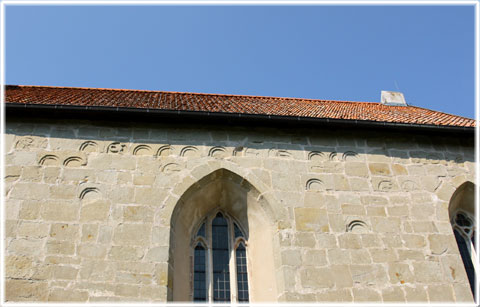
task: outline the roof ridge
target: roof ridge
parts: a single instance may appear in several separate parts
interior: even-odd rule
[[[168,93],[172,94],[195,95],[214,96],[233,97],[258,98],[264,99],[287,100],[292,100],[310,102],[324,102],[345,103],[376,104],[383,105],[379,102],[356,101],[342,100],[314,99],[312,98],[286,97],[271,96],[251,95],[230,94],[212,93],[185,92],[171,91],[148,90],[134,89],[101,88],[87,87],[54,86],[34,85],[4,85],[7,87],[41,88],[62,89],[68,89],[91,90],[101,90],[123,92],[134,92],[157,93]]]

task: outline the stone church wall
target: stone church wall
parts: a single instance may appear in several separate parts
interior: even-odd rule
[[[351,130],[250,128],[246,127],[207,127],[94,123],[85,121],[28,121],[9,118],[6,123],[5,148],[5,190],[6,236],[5,240],[6,298],[10,301],[139,301],[163,302],[174,298],[175,242],[181,241],[172,230],[176,208],[189,201],[189,195],[200,195],[209,182],[231,182],[232,189],[243,191],[250,210],[260,210],[265,218],[265,236],[271,236],[270,250],[262,250],[261,244],[253,244],[247,255],[252,262],[265,253],[271,256],[272,266],[249,273],[254,285],[263,275],[274,287],[270,297],[252,293],[252,301],[295,301],[396,302],[472,301],[471,293],[449,220],[448,205],[455,190],[466,181],[475,182],[473,137],[446,137],[385,131],[365,132]],[[252,240],[260,233],[252,222],[251,234]]]

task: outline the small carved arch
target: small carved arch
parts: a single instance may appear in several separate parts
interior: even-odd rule
[[[55,155],[51,154],[48,154],[44,156],[39,160],[39,164],[43,166],[56,165],[57,165],[59,161],[59,157]]]
[[[343,153],[342,157],[342,161],[353,161],[358,160],[358,153],[357,153],[353,151],[347,151]]]
[[[308,155],[308,160],[313,161],[320,161],[324,159],[325,155],[323,152],[317,151],[310,151]]]
[[[307,191],[311,190],[315,191],[319,191],[324,189],[324,185],[323,181],[317,178],[311,178],[313,179],[309,179],[306,183],[306,189]]]
[[[81,166],[85,165],[87,163],[81,157],[77,156],[70,156],[72,157],[68,157],[64,160],[63,165],[66,166],[74,167]]]
[[[107,148],[107,153],[123,153],[125,149],[126,145],[119,142],[113,142],[109,144]]]
[[[151,150],[152,150],[151,146],[143,144],[136,146],[133,150],[133,155],[147,155],[151,154]]]
[[[226,155],[226,151],[225,147],[221,146],[215,146],[211,148],[208,153],[208,156],[216,158],[224,158]]]
[[[183,148],[182,148],[180,152],[180,156],[183,157],[191,157],[196,156],[198,151],[197,147],[193,146],[187,146]]]
[[[369,232],[369,230],[368,226],[365,222],[361,220],[355,219],[347,224],[346,227],[346,232],[357,233],[364,233]]]
[[[336,161],[337,159],[337,152],[331,152],[329,155],[328,159],[330,160],[328,161]]]
[[[98,145],[96,142],[92,141],[85,141],[80,145],[79,150],[85,152],[96,152],[98,149]]]
[[[172,147],[169,145],[166,145],[162,146],[157,150],[156,155],[158,157],[165,157],[171,155],[173,151]]]
[[[98,188],[94,187],[88,187],[84,189],[80,192],[79,198],[82,199],[82,200],[87,198],[87,194],[90,199],[91,196],[89,195],[93,195],[100,196],[101,194]]]
[[[176,172],[180,172],[181,170],[181,166],[177,163],[171,162],[173,163],[168,163],[162,166],[161,168],[161,172],[168,174],[170,174]]]

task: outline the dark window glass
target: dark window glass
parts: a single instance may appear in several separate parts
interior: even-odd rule
[[[474,248],[476,248],[475,235],[475,231],[472,232],[472,236],[471,240],[473,244]]]
[[[219,213],[212,222],[212,247],[213,269],[213,302],[230,302],[229,256],[228,244],[228,224],[226,219]]]
[[[467,275],[470,285],[473,296],[475,297],[475,272],[468,247],[467,243],[462,235],[455,228],[454,232],[455,236],[458,246],[466,271]]]
[[[239,227],[238,227],[236,223],[234,223],[234,232],[235,238],[244,237],[243,233],[242,232]]]
[[[249,302],[248,285],[247,267],[246,258],[246,251],[244,246],[245,245],[241,244],[237,247],[236,252],[237,278],[238,300],[240,302]]]
[[[196,302],[206,302],[207,300],[206,272],[206,252],[204,247],[199,243],[195,248],[194,255],[194,293],[193,300]]]
[[[465,226],[469,227],[473,224],[472,223],[469,218],[467,218],[464,214],[460,213],[458,213],[456,217],[455,221],[458,226]]]
[[[201,236],[205,238],[206,237],[205,230],[205,222],[203,223],[202,224],[197,233],[197,236]]]

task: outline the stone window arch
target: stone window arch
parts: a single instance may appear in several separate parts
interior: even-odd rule
[[[477,265],[478,257],[476,250],[476,244],[475,239],[476,229],[474,193],[475,187],[473,183],[469,182],[464,182],[455,192],[452,196],[449,206],[449,212],[450,220],[459,251],[461,257],[465,268],[472,293],[475,297],[475,273],[478,269]]]
[[[283,269],[280,258],[275,256],[279,254],[279,243],[275,236],[277,230],[270,205],[260,192],[243,177],[226,169],[220,168],[207,174],[185,190],[176,203],[170,216],[170,230],[167,297],[168,301],[179,302],[194,302],[195,288],[195,274],[205,273],[205,279],[209,272],[208,262],[203,266],[195,259],[201,259],[203,254],[207,259],[211,242],[207,236],[209,224],[205,223],[205,234],[197,236],[198,232],[203,232],[202,227],[203,222],[213,218],[219,212],[230,221],[230,227],[235,233],[235,222],[242,233],[242,239],[236,238],[232,244],[234,254],[230,255],[230,260],[234,260],[234,265],[228,266],[236,271],[236,278],[230,278],[234,285],[230,288],[236,296],[230,300],[234,303],[246,298],[238,294],[240,290],[246,291],[248,287],[248,302],[275,302],[279,300],[278,286],[283,286]],[[237,278],[247,282],[248,286],[239,288]],[[203,298],[207,303],[210,299],[210,291]],[[205,288],[209,285],[206,279]],[[209,291],[198,287],[202,291]]]
[[[207,216],[196,229],[197,229],[192,239],[192,260],[193,264],[192,285],[192,298],[194,302],[249,302],[248,283],[248,275],[246,247],[246,237],[239,222],[226,213],[220,210],[217,210]]]

